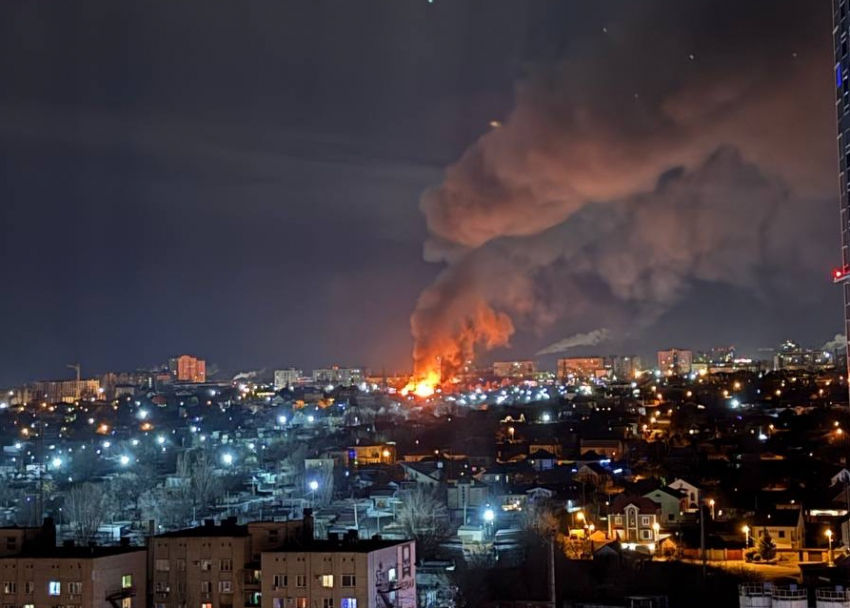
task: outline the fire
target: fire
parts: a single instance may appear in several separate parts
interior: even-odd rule
[[[434,395],[440,383],[440,374],[435,370],[429,370],[417,378],[412,378],[408,384],[401,390],[401,395],[406,396],[412,394],[422,399],[426,399]]]

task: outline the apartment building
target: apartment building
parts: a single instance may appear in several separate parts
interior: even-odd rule
[[[260,606],[260,557],[263,551],[270,550],[296,538],[303,539],[312,537],[312,512],[305,510],[305,520],[281,522],[254,522],[238,526],[236,518],[224,519],[219,526],[212,520],[205,521],[203,526],[160,534],[152,539],[149,547],[153,567],[151,586],[154,608],[220,608]]]
[[[24,608],[39,608],[49,606],[62,606],[66,608],[100,607],[105,608],[145,608],[147,604],[146,588],[147,556],[144,547],[82,547],[66,545],[59,547],[35,547],[26,549],[17,555],[0,557],[0,590],[2,594],[2,605]]]
[[[262,608],[415,608],[417,599],[415,575],[415,541],[384,540],[379,537],[360,540],[354,530],[343,536],[330,534],[327,540],[315,540],[308,542],[290,542],[275,550],[263,552],[261,561],[262,579]]]

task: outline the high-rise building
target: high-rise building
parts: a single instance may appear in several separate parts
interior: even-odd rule
[[[694,358],[693,351],[675,348],[672,348],[668,350],[658,351],[657,356],[658,368],[661,372],[682,375],[691,373]]]
[[[534,376],[537,372],[537,367],[535,362],[530,360],[514,361],[494,362],[493,367],[493,371],[494,375],[500,378],[526,378]]]
[[[302,370],[291,367],[279,370],[275,370],[274,375],[274,387],[276,391],[296,384],[303,375]]]
[[[178,382],[202,383],[206,381],[205,360],[188,355],[180,355],[169,360],[169,368],[172,373]]]
[[[600,357],[571,357],[558,359],[557,364],[557,376],[559,380],[565,380],[571,377],[583,379],[603,376],[607,374],[604,358]]]
[[[619,380],[630,379],[636,377],[642,371],[642,364],[640,356],[614,356],[610,358],[609,363],[612,373]]]
[[[844,299],[844,310],[845,332],[850,336],[850,181],[848,177],[850,170],[850,53],[850,0],[833,0],[833,34],[835,54],[835,69],[838,155],[839,163],[839,182],[840,220],[842,240],[841,267],[834,272],[835,281],[842,284]]]
[[[364,374],[362,368],[345,368],[337,366],[333,366],[330,368],[317,369],[313,370],[313,380],[315,383],[348,386],[355,385],[362,383],[364,378]]]

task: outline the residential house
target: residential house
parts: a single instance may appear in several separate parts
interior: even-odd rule
[[[805,525],[802,510],[798,508],[791,508],[787,509],[778,509],[768,512],[757,513],[750,524],[753,546],[757,547],[760,540],[766,532],[770,534],[778,549],[798,549],[805,546]]]
[[[660,523],[662,527],[666,526],[675,525],[682,521],[684,513],[688,507],[688,499],[686,494],[679,490],[666,486],[644,494],[645,497],[660,505],[661,511]]]
[[[619,495],[610,503],[608,519],[608,534],[610,538],[616,538],[625,544],[636,546],[641,545],[647,548],[651,554],[655,552],[661,516],[661,506],[649,498],[638,496]]]

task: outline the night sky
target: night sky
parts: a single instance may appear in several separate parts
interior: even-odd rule
[[[673,344],[697,348],[732,343],[751,355],[790,336],[814,347],[841,331],[841,295],[828,276],[839,259],[830,1],[826,0],[573,1],[569,0],[315,0],[196,2],[6,0],[0,4],[0,385],[71,375],[64,364],[81,361],[84,374],[153,365],[176,353],[194,353],[230,371],[292,365],[306,369],[336,363],[409,371],[412,363],[411,312],[427,349],[442,334],[450,341],[484,307],[511,318],[510,348],[481,349],[488,336],[470,337],[481,360],[528,355],[571,334],[606,328],[610,342],[583,352],[650,352]]]

